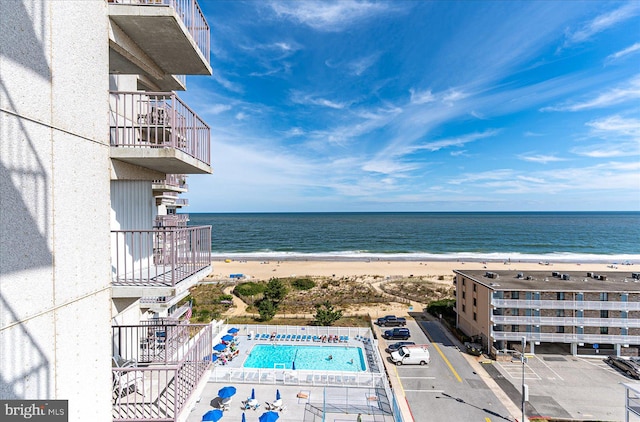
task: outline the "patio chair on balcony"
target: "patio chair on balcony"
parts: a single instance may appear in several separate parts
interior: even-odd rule
[[[115,393],[115,401],[117,405],[123,396],[133,393],[141,394],[144,398],[145,394],[144,389],[144,374],[140,371],[123,371],[113,370],[113,393]],[[115,368],[130,368],[135,367],[135,362],[123,360],[120,356],[117,355],[112,357],[112,366]]]

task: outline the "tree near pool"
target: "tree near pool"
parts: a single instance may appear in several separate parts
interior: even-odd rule
[[[270,300],[265,298],[259,301],[258,307],[258,311],[260,315],[260,321],[267,321],[272,320],[275,315],[277,311],[277,306]]]
[[[288,292],[287,287],[282,280],[276,278],[272,278],[268,283],[266,288],[264,292],[264,298],[270,301],[277,307],[281,301],[285,298]]]
[[[335,322],[341,318],[343,314],[342,310],[335,310],[333,306],[329,301],[326,301],[321,304],[315,304],[316,312],[314,319],[314,323],[317,325],[326,326],[331,326]]]

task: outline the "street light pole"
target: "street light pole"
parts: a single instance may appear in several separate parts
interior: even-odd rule
[[[521,405],[522,417],[521,421],[524,422],[526,421],[525,416],[525,387],[526,389],[525,382],[525,354],[526,342],[526,338],[524,335],[522,338],[522,350],[521,354],[522,370],[522,398]]]

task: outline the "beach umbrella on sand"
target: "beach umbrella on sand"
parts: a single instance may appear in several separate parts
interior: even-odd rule
[[[239,330],[240,329],[234,327],[230,329],[226,332],[232,334],[233,334],[238,332]]]
[[[231,335],[226,335],[222,337],[221,340],[224,341],[228,342],[234,339],[235,338]]]
[[[223,399],[232,397],[236,392],[236,388],[232,386],[226,386],[224,387],[218,391],[218,396]]]
[[[242,414],[242,422],[246,422],[246,419],[244,411]]]
[[[278,388],[276,391],[276,400],[280,400],[281,398],[281,396]]]
[[[270,411],[263,413],[259,418],[259,422],[275,422],[279,417],[278,413],[271,411]]]
[[[255,400],[255,390],[253,387],[252,390],[251,394],[250,399]]]
[[[203,415],[202,420],[203,421],[211,421],[215,422],[219,421],[222,417],[223,416],[223,412],[221,410],[217,409],[212,409]]]
[[[227,347],[227,346],[221,343],[219,343],[213,347],[214,350],[219,351],[224,351]]]

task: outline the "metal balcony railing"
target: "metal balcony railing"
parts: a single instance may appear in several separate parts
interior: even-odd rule
[[[207,62],[210,63],[210,29],[207,21],[197,1],[195,0],[108,0],[112,3],[125,4],[130,4],[144,6],[168,6],[174,9],[191,35],[195,43]],[[175,75],[179,77],[185,75]]]
[[[523,325],[556,326],[577,326],[606,327],[635,328],[640,327],[640,319],[634,318],[595,318],[573,317],[552,317],[530,316],[505,316],[491,315],[492,322],[496,324]]]
[[[175,205],[184,206],[188,206],[189,204],[188,198],[179,198],[175,200]]]
[[[155,222],[155,227],[161,228],[174,227],[186,227],[189,220],[189,214],[172,214],[170,215],[157,215]]]
[[[181,324],[173,322],[161,324],[149,324],[112,327],[114,365],[112,369],[113,379],[112,402],[113,421],[136,421],[143,420],[176,421],[196,387],[209,368],[213,335],[212,326],[199,324]]]
[[[640,344],[640,336],[630,335],[609,335],[565,333],[510,332],[496,331],[492,331],[491,336],[494,340],[498,340],[521,341],[522,337],[526,337],[527,341],[555,342],[562,343],[570,343],[574,342],[604,344]]]
[[[211,265],[211,226],[196,226],[185,228],[168,228],[148,230],[122,230],[112,231],[112,253],[113,285],[118,286],[130,286],[171,287]]]
[[[188,190],[188,185],[186,182],[186,175],[182,174],[167,174],[165,179],[155,180],[153,181],[154,189],[156,189],[156,187],[167,186],[180,189]]]
[[[623,311],[640,310],[640,302],[604,301],[581,301],[559,300],[527,300],[499,299],[491,298],[491,305],[497,308],[539,309],[557,309],[580,310],[619,310]]]
[[[173,93],[149,92],[132,92],[110,91],[110,142],[112,146],[119,147],[150,148],[175,148],[210,166],[210,128],[204,121]]]

